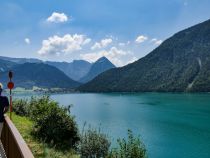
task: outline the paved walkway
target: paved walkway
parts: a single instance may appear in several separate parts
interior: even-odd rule
[[[4,151],[3,146],[0,140],[0,158],[6,158],[5,152]]]

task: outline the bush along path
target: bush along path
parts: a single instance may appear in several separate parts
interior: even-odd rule
[[[68,107],[61,106],[55,101],[51,100],[49,96],[43,96],[41,97],[33,97],[29,100],[18,99],[14,101],[14,112],[13,121],[16,126],[28,144],[32,151],[35,157],[40,158],[83,158],[143,158],[147,157],[146,150],[144,145],[141,141],[139,137],[134,137],[132,131],[128,130],[128,138],[124,139],[117,139],[118,147],[110,149],[111,143],[109,136],[101,132],[101,130],[92,128],[91,127],[85,128],[85,124],[81,133],[79,132],[77,124],[75,120],[74,116],[71,115],[70,110],[71,106],[66,106]]]

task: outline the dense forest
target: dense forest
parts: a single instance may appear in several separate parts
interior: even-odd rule
[[[163,42],[161,45],[146,56],[133,63],[120,68],[111,69],[101,74],[94,79],[88,83],[78,88],[79,91],[92,92],[143,92],[147,91],[170,92],[183,92],[187,91],[194,92],[203,92],[210,91],[210,20],[204,22],[189,28],[177,33],[170,38]]]
[[[35,86],[42,88],[72,88],[76,87],[80,85],[81,84],[71,79],[61,71],[58,69],[52,66],[46,64],[40,63],[25,63],[23,64],[17,64],[10,67],[14,74],[14,76],[13,80],[15,84],[15,87],[20,87],[27,88],[31,89],[34,85]],[[8,70],[3,71],[1,74],[1,83],[2,81],[4,85],[7,85],[8,79]]]

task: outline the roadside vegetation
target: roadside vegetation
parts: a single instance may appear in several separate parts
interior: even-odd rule
[[[59,150],[52,145],[44,142],[45,141],[41,141],[32,135],[33,127],[34,122],[29,119],[29,118],[22,116],[16,115],[14,112],[12,115],[12,120],[15,125],[28,145],[32,152],[35,158],[79,158],[79,157],[75,152],[75,151],[71,149],[67,150]]]
[[[74,116],[71,115],[70,110],[71,106],[66,106],[68,107],[61,106],[56,102],[50,99],[49,96],[44,96],[40,97],[32,97],[28,100],[18,99],[13,102],[14,109],[13,117],[13,121],[15,125],[29,146],[33,153],[36,158],[102,158],[146,158],[146,150],[144,145],[139,138],[134,137],[132,132],[128,130],[128,139],[118,139],[118,146],[115,148],[111,148],[111,142],[109,136],[101,132],[100,127],[99,129],[95,129],[90,126],[87,129],[85,125],[80,133],[76,122]]]

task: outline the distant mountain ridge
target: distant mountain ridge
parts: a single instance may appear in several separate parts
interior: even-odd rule
[[[32,63],[44,63],[55,67],[62,71],[68,76],[73,79],[77,81],[81,78],[87,74],[92,64],[84,60],[75,60],[71,62],[65,62],[47,61],[43,61],[39,59],[33,58],[18,58],[8,57],[0,56],[0,60],[9,61],[17,64]]]
[[[15,66],[11,68],[14,74],[13,81],[15,83],[15,87],[31,88],[34,86],[42,88],[66,88],[64,89],[74,88],[80,85],[80,83],[75,81],[71,79],[61,71],[58,69],[52,66],[42,63],[26,63],[22,64],[16,65]],[[8,71],[6,71],[1,74],[1,83],[2,81],[5,86],[7,84],[8,80]]]
[[[101,74],[94,79],[88,83],[78,88],[79,91],[92,92],[149,92],[153,91],[164,92],[183,92],[187,91],[196,92],[210,92],[210,19],[204,22],[179,32],[170,38],[163,42],[160,46],[144,57],[133,63],[120,68],[111,69]]]
[[[0,60],[0,72],[4,72],[11,68],[15,65],[16,65],[16,63],[9,61],[1,59]]]
[[[81,82],[86,82],[92,79],[99,74],[111,68],[115,67],[107,58],[103,57],[100,59],[99,60],[105,59],[104,60],[104,62],[100,64],[96,61],[95,63],[91,63],[87,61],[83,60],[74,60],[71,62],[64,62],[48,61],[44,61],[34,58],[18,58],[6,57],[0,56],[0,72],[1,70],[1,64],[6,63],[7,62],[13,63],[13,65],[15,64],[34,63],[42,63],[47,64],[53,66],[57,68],[63,72],[70,78],[76,81]],[[4,64],[4,66],[2,65],[2,70],[6,68],[6,65]],[[5,62],[1,62],[1,60],[3,61]]]
[[[69,63],[67,62],[59,62],[47,61],[45,62],[41,60],[32,58],[31,59],[23,58],[16,58],[4,57],[0,56],[0,66],[1,78],[0,83],[3,79],[4,84],[8,81],[6,73],[10,70],[14,71],[15,76],[16,87],[31,88],[35,86],[43,88],[74,88],[80,85],[80,83],[78,80],[88,74],[89,80],[93,78],[99,74],[109,69],[110,68],[115,67],[108,59],[104,57],[92,64],[86,61],[82,60],[75,60]],[[55,72],[53,75],[53,70]],[[67,81],[69,82],[67,85]]]
[[[62,71],[68,76],[76,81],[78,81],[89,72],[90,68],[92,64],[84,60],[74,60],[74,61],[69,63],[67,62],[59,62],[47,61],[44,63],[54,66]]]
[[[8,57],[0,56],[0,59],[8,61],[19,64],[30,63],[40,63],[43,61],[35,58],[18,58]]]
[[[81,83],[85,83],[88,82],[94,78],[98,75],[105,71],[109,70],[110,69],[115,68],[115,65],[110,62],[106,57],[102,57],[100,58],[94,63],[92,65],[89,71],[84,77],[79,80]]]

